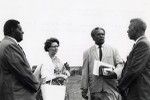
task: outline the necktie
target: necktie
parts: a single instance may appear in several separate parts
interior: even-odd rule
[[[99,59],[101,62],[102,58],[102,53],[101,44],[99,47]],[[99,67],[99,75],[103,75],[103,68]]]
[[[99,58],[101,62],[102,59],[102,49],[100,44],[99,49]]]

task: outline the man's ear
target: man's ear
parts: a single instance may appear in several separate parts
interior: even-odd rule
[[[11,35],[13,36],[15,33],[15,29],[13,28],[11,28]]]

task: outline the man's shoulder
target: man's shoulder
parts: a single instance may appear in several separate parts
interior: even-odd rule
[[[13,44],[9,39],[5,39],[5,37],[1,42],[1,47],[4,49],[8,47]]]
[[[94,45],[90,47],[84,51],[84,53],[88,53],[92,51],[95,47],[95,45]]]
[[[145,38],[142,39],[141,42],[146,42],[144,43],[150,44],[150,43],[149,39],[145,37]]]
[[[104,49],[111,50],[115,50],[115,48],[107,44],[104,44],[103,47]]]
[[[142,45],[143,46],[150,47],[150,42],[146,37],[141,39],[136,43],[136,46],[141,46]]]
[[[3,39],[0,44],[2,45],[0,46],[2,51],[4,54],[12,53],[16,52],[14,53],[19,52],[20,52],[19,48],[17,43],[16,43],[10,39]]]
[[[17,45],[17,43],[15,43],[12,39],[5,37],[1,42],[2,45]]]

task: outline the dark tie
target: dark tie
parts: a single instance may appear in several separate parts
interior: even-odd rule
[[[102,58],[102,49],[100,44],[99,49],[99,59],[101,62]],[[103,75],[103,70],[100,66],[99,70],[99,74],[100,76]]]
[[[101,62],[102,59],[102,49],[100,44],[99,49],[99,58]]]

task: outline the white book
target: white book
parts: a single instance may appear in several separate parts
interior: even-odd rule
[[[104,76],[107,72],[108,71],[113,71],[114,68],[116,68],[112,65],[98,60],[95,60],[94,63],[93,74],[99,76],[99,68],[102,67],[104,68],[103,72]]]

